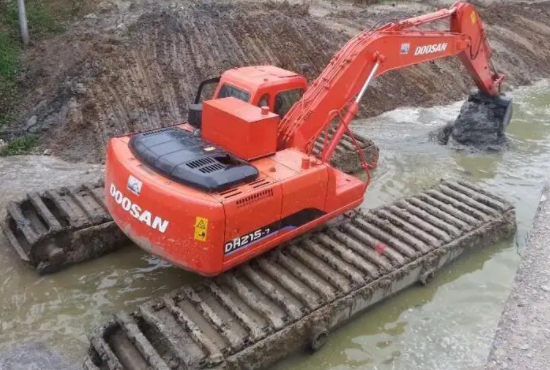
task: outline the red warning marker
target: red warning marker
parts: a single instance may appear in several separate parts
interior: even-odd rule
[[[379,243],[375,246],[374,250],[380,255],[382,255],[385,251],[387,247],[386,245],[382,243]]]

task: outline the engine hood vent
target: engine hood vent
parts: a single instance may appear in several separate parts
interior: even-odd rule
[[[174,181],[198,189],[210,192],[219,192],[229,189],[234,186],[256,180],[259,174],[258,170],[247,162],[207,142],[190,132],[177,127],[173,127],[157,131],[137,134],[131,138],[129,146],[134,156],[148,167]]]

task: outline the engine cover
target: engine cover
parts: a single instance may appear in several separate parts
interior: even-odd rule
[[[129,145],[134,156],[151,169],[181,184],[190,186],[194,188],[211,192],[217,192],[225,190],[239,184],[255,180],[259,174],[255,167],[218,147],[206,142],[200,137],[186,130],[176,127],[172,127],[156,131],[137,134],[131,138]]]

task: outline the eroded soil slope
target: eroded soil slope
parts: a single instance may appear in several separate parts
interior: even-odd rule
[[[55,154],[70,160],[103,161],[105,142],[113,135],[159,127],[185,119],[187,105],[192,100],[200,80],[219,75],[222,71],[235,66],[258,64],[272,64],[299,71],[302,64],[309,64],[308,78],[314,78],[324,67],[336,51],[354,34],[381,20],[389,20],[432,11],[434,6],[421,5],[375,6],[343,10],[338,8],[320,12],[305,6],[276,3],[250,3],[181,1],[160,3],[149,1],[104,3],[93,13],[71,27],[67,33],[40,45],[28,52],[28,60],[22,85],[25,92],[20,123],[9,129],[16,134],[36,133],[41,136],[41,146],[51,148]],[[550,28],[544,24],[550,17],[550,1],[534,5],[520,4],[485,6],[480,10],[489,30],[489,36],[495,51],[495,66],[507,74],[509,84],[520,85],[550,75]],[[472,86],[470,79],[456,60],[445,60],[390,73],[376,81],[366,98],[362,113],[372,115],[404,105],[435,105],[462,98]]]

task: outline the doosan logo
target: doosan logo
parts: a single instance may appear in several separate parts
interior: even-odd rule
[[[110,194],[123,210],[127,211],[133,217],[144,223],[148,226],[152,228],[157,230],[162,233],[165,233],[169,225],[169,221],[163,219],[157,216],[153,216],[151,212],[143,209],[137,204],[133,203],[130,199],[123,195],[121,191],[116,188],[114,184],[111,184],[110,189]]]
[[[429,45],[419,46],[415,49],[415,51],[414,55],[416,56],[446,51],[448,43],[439,43],[437,44],[433,44]]]

